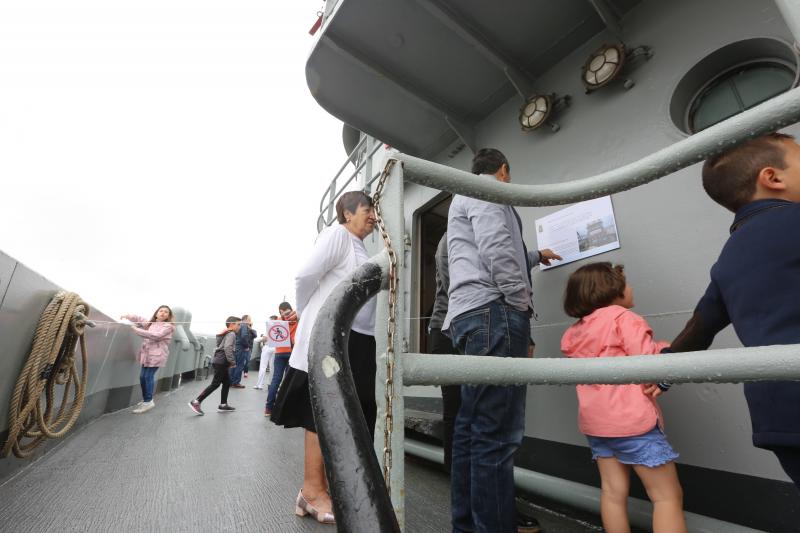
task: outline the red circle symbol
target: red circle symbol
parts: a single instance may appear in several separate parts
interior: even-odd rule
[[[289,336],[289,332],[287,328],[281,325],[273,325],[268,331],[268,336],[272,341],[277,342],[284,342]]]

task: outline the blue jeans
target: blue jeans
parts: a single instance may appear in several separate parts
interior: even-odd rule
[[[242,351],[237,349],[234,353],[235,361],[237,365],[229,370],[231,382],[232,385],[240,384],[245,365],[246,357],[249,357],[249,352]]]
[[[249,351],[244,352],[243,373],[249,373],[249,366],[251,355],[251,350],[247,350]]]
[[[288,366],[288,363],[291,353],[276,353],[274,356],[274,361],[272,378],[268,390],[268,394],[265,408],[271,411],[273,409],[277,392]]]
[[[517,533],[513,470],[513,455],[521,444],[524,428],[525,401],[527,386],[463,385],[460,390],[462,403],[455,421],[453,441],[451,483],[453,532],[506,533]],[[516,310],[496,300],[484,306],[459,315],[449,324],[454,346],[459,354],[504,357],[526,357],[530,336],[530,319],[528,313]]]
[[[142,391],[143,401],[147,402],[152,401],[155,387],[155,381],[154,377],[159,367],[146,367],[142,366],[140,374],[140,383]]]

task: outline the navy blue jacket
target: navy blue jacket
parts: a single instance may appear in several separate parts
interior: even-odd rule
[[[719,331],[731,323],[743,345],[748,347],[789,344],[800,344],[800,203],[770,199],[749,202],[736,213],[730,236],[711,272],[711,282],[697,306],[693,317],[672,344],[672,350],[677,352],[707,349]],[[800,447],[800,382],[745,382],[744,389],[750,411],[754,446],[770,449],[779,446]]]
[[[246,352],[252,350],[254,339],[257,335],[255,331],[242,321],[239,332],[236,338],[236,352]]]

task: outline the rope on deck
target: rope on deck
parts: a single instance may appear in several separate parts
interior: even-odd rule
[[[6,457],[12,452],[16,457],[23,458],[30,456],[45,439],[61,438],[73,427],[79,416],[84,402],[88,374],[86,345],[84,334],[85,325],[94,325],[86,319],[90,308],[76,293],[61,291],[55,295],[42,314],[36,329],[30,353],[17,381],[10,403],[9,414],[9,435],[0,453],[0,457]],[[82,364],[80,377],[75,364],[75,348],[80,341]],[[57,387],[62,387],[60,404],[55,404]],[[70,401],[70,391],[74,394]]]

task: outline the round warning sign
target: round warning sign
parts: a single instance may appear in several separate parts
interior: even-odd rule
[[[289,332],[287,328],[282,325],[277,324],[269,328],[268,332],[268,336],[272,341],[277,342],[282,342],[286,340],[289,336]]]

